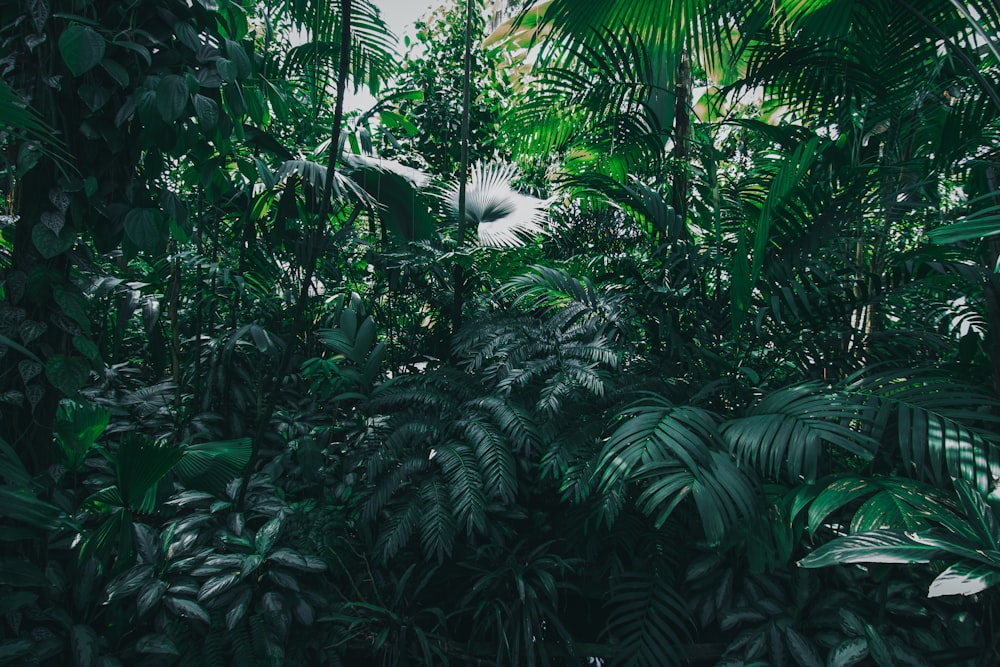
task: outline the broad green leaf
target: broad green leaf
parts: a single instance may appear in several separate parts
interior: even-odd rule
[[[785,629],[785,639],[790,652],[797,664],[803,667],[823,667],[823,663],[816,648],[812,642],[790,626]]]
[[[95,667],[99,654],[99,640],[97,634],[91,626],[78,624],[73,626],[70,631],[70,642],[72,649],[73,662],[76,667]]]
[[[253,594],[250,588],[246,588],[241,591],[236,599],[230,606],[226,613],[225,619],[227,628],[231,630],[244,618],[249,608],[253,598]]]
[[[266,560],[294,569],[307,572],[320,572],[326,570],[326,565],[321,559],[311,556],[305,556],[286,548],[276,550],[269,555]]]
[[[214,576],[206,580],[199,590],[197,597],[198,602],[205,602],[228,590],[240,582],[243,577],[241,571],[235,571]]]
[[[162,214],[159,210],[151,208],[135,208],[128,212],[124,219],[124,229],[127,237],[138,249],[153,253],[159,252],[164,248],[167,241],[167,228]]]
[[[828,655],[827,660],[827,667],[852,667],[868,657],[869,651],[867,639],[858,637],[845,640],[833,648]]]
[[[13,639],[0,641],[0,662],[6,663],[16,658],[23,656],[31,652],[35,645],[33,639]]]
[[[871,657],[877,665],[882,666],[890,667],[895,664],[894,658],[889,645],[878,630],[874,626],[869,623],[865,623],[865,636]]]
[[[91,363],[80,357],[69,357],[60,353],[49,358],[45,367],[46,377],[53,386],[67,396],[74,396],[89,382]]]
[[[213,132],[218,125],[219,117],[219,110],[218,105],[213,99],[201,94],[196,94],[193,98],[194,109],[200,125],[204,132],[209,133]]]
[[[162,598],[168,587],[167,583],[157,579],[146,584],[137,597],[136,603],[137,607],[137,614],[141,617],[145,615],[155,607]]]
[[[944,557],[948,552],[938,547],[919,543],[914,540],[915,535],[904,531],[880,530],[839,537],[820,547],[798,562],[801,567],[814,568],[851,563],[923,563]]]
[[[82,292],[74,286],[69,285],[55,285],[53,288],[53,295],[54,299],[64,314],[72,319],[79,324],[86,333],[90,332],[91,323],[87,313],[88,301]]]
[[[156,105],[161,118],[166,122],[170,123],[180,118],[186,108],[189,95],[188,86],[184,77],[172,74],[163,76],[158,82],[156,88]]]
[[[252,71],[250,60],[245,51],[242,45],[226,38],[224,43],[227,56],[236,68],[236,76],[240,78],[245,78],[249,77]]]
[[[100,365],[101,362],[100,348],[95,342],[83,336],[74,336],[73,341],[74,348],[90,361]]]
[[[106,588],[107,602],[115,601],[121,598],[125,598],[137,592],[141,588],[154,580],[155,571],[153,566],[147,563],[143,563],[132,567],[124,572],[109,583]]]
[[[210,617],[207,611],[195,601],[184,598],[168,596],[164,600],[164,605],[171,611],[180,617],[194,619],[201,621],[207,624],[210,624]]]
[[[261,527],[258,532],[255,539],[255,549],[258,554],[265,555],[269,553],[277,541],[282,527],[282,520],[278,517],[270,520]]]
[[[823,524],[827,517],[835,511],[858,499],[870,494],[877,489],[870,481],[860,477],[850,476],[835,480],[830,484],[818,495],[809,508],[807,524],[810,534],[814,534]]]
[[[101,62],[104,56],[106,48],[106,40],[92,28],[72,22],[60,36],[59,41],[59,49],[61,57],[74,76],[80,76],[90,70]]]
[[[135,646],[135,650],[140,653],[162,655],[181,655],[174,642],[169,636],[162,634],[149,634],[137,639]]]
[[[960,562],[951,566],[935,578],[931,584],[928,593],[928,597],[936,597],[950,595],[970,595],[978,593],[1000,583],[1000,566],[993,566],[976,563]]]
[[[109,58],[104,58],[100,63],[102,68],[117,82],[122,89],[127,88],[130,81],[128,70],[116,61]]]
[[[32,241],[35,247],[42,256],[47,259],[51,259],[64,252],[68,251],[73,247],[76,241],[76,234],[64,226],[58,235],[48,227],[41,224],[36,224],[32,229]]]
[[[979,541],[987,548],[996,551],[998,547],[998,538],[1000,538],[1000,530],[993,509],[973,485],[973,484],[965,479],[955,479],[954,485],[971,529]]]

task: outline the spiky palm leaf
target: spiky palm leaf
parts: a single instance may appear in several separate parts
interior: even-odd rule
[[[843,382],[841,391],[860,397],[870,414],[865,420],[872,425],[872,434],[897,451],[904,474],[943,485],[948,478],[966,480],[984,493],[990,493],[1000,475],[1000,436],[996,435],[1000,420],[996,399],[938,369],[922,368],[898,371],[890,371],[876,368],[859,373]]]
[[[466,222],[476,225],[480,244],[486,247],[520,247],[536,237],[549,231],[548,214],[549,201],[522,194],[514,190],[512,185],[517,173],[513,165],[491,163],[474,165],[466,189],[465,212]],[[454,218],[458,217],[459,184],[454,183],[442,193]]]
[[[334,0],[280,0],[278,7],[294,28],[306,35],[307,41],[289,50],[284,66],[286,73],[298,70],[308,73],[314,88],[313,94],[321,94],[330,84],[331,70],[335,69],[340,48],[340,24],[342,20],[343,2]],[[350,75],[356,90],[365,84],[375,95],[396,69],[395,45],[396,39],[383,20],[377,7],[368,0],[352,0],[350,17],[352,38],[350,59],[351,69]]]

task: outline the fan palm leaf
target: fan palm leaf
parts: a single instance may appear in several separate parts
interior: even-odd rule
[[[548,208],[551,202],[522,194],[514,190],[512,183],[516,176],[515,166],[492,163],[474,165],[466,188],[465,203],[465,218],[467,223],[476,225],[479,242],[482,246],[495,248],[523,246],[538,235],[549,231]],[[458,217],[460,184],[456,183],[446,189],[443,196],[453,216]]]

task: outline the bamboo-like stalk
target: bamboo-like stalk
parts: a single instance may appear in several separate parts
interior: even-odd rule
[[[258,417],[252,444],[251,455],[244,470],[237,506],[243,506],[249,479],[256,465],[267,428],[274,413],[283,382],[288,373],[294,354],[297,350],[301,335],[306,329],[305,315],[311,285],[321,245],[320,241],[332,206],[335,171],[339,150],[350,53],[352,0],[340,0],[341,10],[341,34],[335,107],[327,172],[319,210],[308,233],[311,238],[299,295],[294,307],[292,333],[285,347],[267,391],[267,401]]]

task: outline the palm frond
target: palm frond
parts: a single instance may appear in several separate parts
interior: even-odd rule
[[[466,189],[466,222],[476,225],[480,244],[486,247],[520,247],[537,236],[549,232],[548,209],[550,202],[516,192],[511,185],[517,173],[513,165],[489,163],[474,165]],[[454,218],[458,216],[459,185],[455,182],[444,191],[443,196]]]
[[[250,459],[252,449],[250,437],[232,440],[207,442],[182,446],[183,454],[175,468],[176,472],[191,488],[207,490],[221,495],[229,483],[241,474]]]
[[[730,420],[721,426],[721,432],[738,460],[753,466],[763,474],[777,480],[784,471],[793,482],[801,479],[810,482],[816,479],[824,453],[824,445],[831,445],[865,460],[873,459],[879,442],[867,433],[871,425],[863,423],[868,416],[864,404],[855,396],[837,391],[820,382],[810,382],[781,388],[767,394],[743,417]]]
[[[657,525],[662,525],[688,495],[693,496],[707,538],[713,543],[720,542],[729,527],[754,511],[758,503],[755,479],[738,468],[723,447],[722,438],[718,431],[718,418],[706,410],[689,406],[677,406],[654,396],[629,408],[620,415],[622,423],[608,439],[597,458],[594,475],[599,490],[606,491],[624,483],[634,485],[640,492],[635,504],[646,514],[654,517]]]
[[[983,493],[991,492],[1000,476],[1000,438],[997,434],[1000,423],[1000,405],[995,398],[961,382],[940,370],[931,368],[919,368],[905,371],[887,371],[874,368],[857,374],[843,382],[842,391],[853,394],[866,401],[871,414],[867,420],[873,425],[872,435],[895,434],[904,474],[943,485],[947,478],[968,480]]]
[[[293,28],[305,34],[308,40],[290,49],[285,59],[284,68],[286,74],[299,70],[311,76],[321,90],[329,85],[332,70],[336,68],[339,53],[343,3],[338,0],[281,0],[278,6],[290,20]],[[356,90],[365,85],[375,95],[396,70],[396,39],[383,20],[377,7],[368,0],[352,0],[350,17],[352,42],[349,61],[351,66],[350,77]]]
[[[664,573],[630,571],[623,574],[613,583],[609,593],[609,614],[605,634],[615,645],[614,664],[638,667],[654,667],[683,664],[683,655],[680,648],[690,642],[690,621],[685,600],[672,585]]]
[[[485,483],[476,454],[469,446],[452,441],[435,448],[435,461],[441,468],[448,486],[456,517],[467,534],[484,531],[486,527],[486,508]]]

